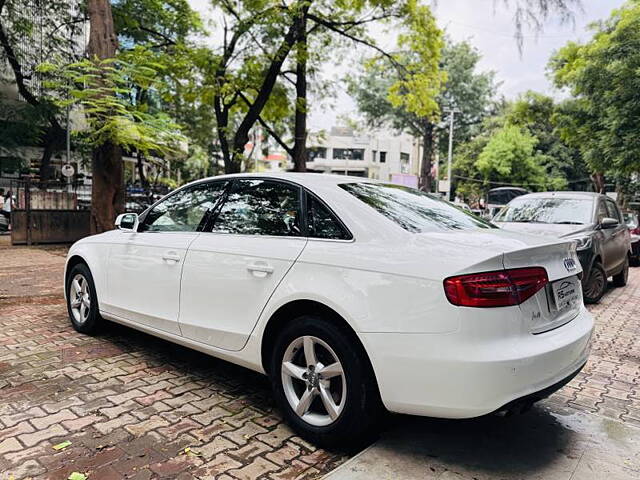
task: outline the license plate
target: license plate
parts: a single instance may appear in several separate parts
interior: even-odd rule
[[[580,300],[581,291],[580,291],[579,280],[575,277],[555,281],[552,286],[556,307],[558,311],[561,311],[575,307]]]

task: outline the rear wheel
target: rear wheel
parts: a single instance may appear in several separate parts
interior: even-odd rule
[[[618,274],[613,276],[613,282],[614,286],[619,287],[623,287],[627,284],[629,267],[629,259],[627,255],[622,270]]]
[[[350,333],[319,316],[304,315],[289,323],[277,338],[270,366],[270,376],[275,397],[287,421],[302,437],[315,444],[327,448],[356,448],[363,445],[376,432],[380,418],[381,404],[372,370],[360,345],[354,345]]]
[[[592,266],[583,288],[584,299],[585,303],[598,303],[606,291],[607,281],[606,274],[601,263],[595,262]]]
[[[96,291],[90,269],[84,264],[77,264],[72,268],[67,277],[66,291],[68,312],[70,320],[74,329],[81,333],[90,334],[95,334],[103,321],[99,314]]]

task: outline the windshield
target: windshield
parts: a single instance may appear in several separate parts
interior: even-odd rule
[[[390,184],[352,183],[339,186],[406,230],[415,233],[452,230],[487,228],[497,228],[491,224],[442,200],[418,190],[403,186]]]
[[[503,208],[493,220],[499,222],[541,223],[552,224],[591,224],[593,203],[592,199],[547,198],[534,197],[536,198],[517,198],[511,201],[507,206]]]

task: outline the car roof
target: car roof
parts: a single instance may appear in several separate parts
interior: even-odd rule
[[[552,191],[550,192],[539,192],[526,194],[515,198],[517,199],[538,198],[550,198],[573,199],[585,199],[610,198],[602,194],[591,192],[567,191]]]
[[[385,183],[378,180],[363,177],[307,172],[274,172],[272,173],[246,173],[228,174],[205,178],[191,182],[188,185],[214,180],[219,180],[241,178],[254,178],[277,179],[293,182],[311,188],[315,186],[320,186],[337,185],[345,183],[363,182],[372,183]]]

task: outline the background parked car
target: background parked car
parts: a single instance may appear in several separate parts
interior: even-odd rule
[[[631,245],[630,264],[633,266],[640,266],[640,221],[637,213],[633,212],[623,212],[623,216],[626,224],[629,229],[631,238]]]
[[[524,195],[514,199],[494,218],[494,222],[503,229],[527,233],[572,239],[576,241],[578,254],[583,269],[582,286],[585,303],[597,303],[606,291],[608,277],[613,277],[614,286],[625,286],[627,281],[630,252],[630,236],[628,228],[616,203],[610,198],[604,195],[586,192],[545,192]]]
[[[486,205],[484,218],[491,219],[506,205],[513,199],[519,196],[529,193],[529,191],[518,187],[498,187],[488,191],[486,199]]]

